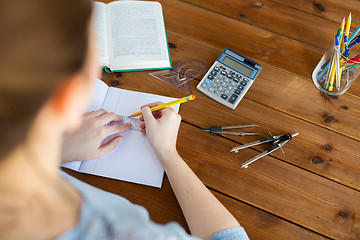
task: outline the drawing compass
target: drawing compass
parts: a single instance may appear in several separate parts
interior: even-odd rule
[[[258,125],[254,124],[247,124],[249,125],[244,125],[226,126],[213,126],[209,129],[202,129],[203,132],[209,132],[212,134],[220,134],[235,135],[239,136],[252,135],[260,135],[260,133],[239,132],[235,131],[222,131],[225,130],[232,129],[247,128],[254,127],[258,127]]]
[[[257,141],[235,147],[230,150],[230,152],[235,152],[236,154],[239,150],[258,145],[266,143],[271,143],[274,145],[273,146],[249,160],[242,164],[241,163],[241,168],[247,168],[249,164],[250,164],[259,159],[273,152],[278,149],[280,149],[283,153],[284,151],[280,148],[288,142],[294,137],[298,135],[298,133],[290,134],[291,133],[284,134],[286,135],[272,136],[270,132],[270,137],[263,138]]]

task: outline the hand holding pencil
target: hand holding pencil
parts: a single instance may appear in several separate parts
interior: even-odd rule
[[[164,168],[169,165],[169,154],[176,154],[176,144],[177,136],[181,120],[181,116],[175,112],[172,108],[164,108],[160,111],[151,111],[150,107],[151,108],[162,105],[162,102],[154,102],[146,105],[142,107],[142,115],[139,119],[143,122],[140,125],[140,131],[146,134],[149,141],[154,150],[155,154],[157,155],[160,162]]]
[[[154,111],[152,112],[159,110],[169,107],[173,106],[174,105],[186,102],[190,100],[194,100],[196,98],[195,95],[190,95],[188,96],[174,101],[167,103],[163,103],[165,104],[158,105],[151,107],[151,111]],[[138,112],[133,114],[128,117],[136,117],[142,115],[142,112],[140,111]]]

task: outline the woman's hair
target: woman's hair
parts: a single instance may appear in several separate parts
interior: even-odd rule
[[[88,48],[89,28],[89,22],[91,14],[91,0],[5,0],[0,2],[0,159],[8,153],[25,138],[30,125],[35,116],[46,101],[58,87],[62,80],[80,70],[84,64]]]

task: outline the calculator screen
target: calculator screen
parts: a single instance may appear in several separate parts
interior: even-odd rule
[[[253,72],[253,70],[252,69],[245,66],[240,63],[235,61],[232,59],[228,57],[224,57],[223,61],[222,62],[245,74],[250,77]]]

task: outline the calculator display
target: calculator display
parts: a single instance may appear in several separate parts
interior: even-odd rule
[[[250,77],[253,72],[253,70],[252,69],[247,67],[236,61],[226,56],[223,60],[222,62],[245,74]]]

